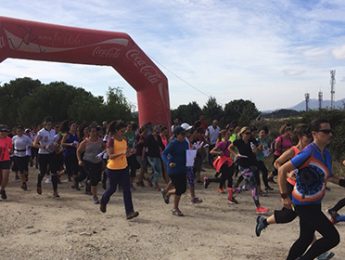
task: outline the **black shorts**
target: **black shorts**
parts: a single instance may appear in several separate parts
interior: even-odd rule
[[[29,157],[27,156],[22,157],[14,156],[14,167],[16,170],[21,172],[28,171]]]
[[[11,161],[9,160],[7,161],[0,161],[0,170],[9,170],[11,167]]]
[[[181,174],[181,173],[179,174],[169,175],[170,178],[174,186],[176,191],[175,194],[179,196],[185,193],[187,186],[187,182],[186,173]]]
[[[103,163],[102,162],[98,163],[93,163],[86,161],[84,161],[84,167],[83,167],[86,172],[91,184],[91,186],[98,186],[96,185],[100,182],[102,174]]]

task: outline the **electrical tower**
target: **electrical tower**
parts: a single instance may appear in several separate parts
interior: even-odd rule
[[[306,111],[307,113],[309,110],[309,106],[310,94],[309,93],[305,93],[305,97]]]
[[[331,77],[331,110],[335,109],[334,108],[334,102],[335,88],[334,90],[335,86],[335,78],[336,70],[332,70],[330,71]]]
[[[323,94],[320,90],[318,93],[319,108],[320,111],[322,108],[322,104]]]

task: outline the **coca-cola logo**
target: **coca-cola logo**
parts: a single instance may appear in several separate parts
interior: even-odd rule
[[[162,79],[161,75],[160,74],[155,67],[149,64],[148,63],[141,54],[139,50],[131,49],[133,50],[129,50],[126,54],[126,57],[131,61],[132,61],[134,65],[138,68],[140,73],[144,75],[148,80],[150,83],[155,84],[161,81]]]
[[[97,57],[109,59],[114,58],[118,58],[120,54],[120,49],[115,47],[107,48],[103,48],[105,47],[98,46],[92,51],[92,55],[93,57]]]
[[[5,46],[5,40],[3,36],[1,36],[0,39],[0,48],[4,48]]]

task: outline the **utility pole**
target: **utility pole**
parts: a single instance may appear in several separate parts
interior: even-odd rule
[[[320,90],[318,93],[319,108],[320,111],[322,108],[322,104],[323,94]]]
[[[309,110],[309,106],[310,94],[309,93],[305,93],[305,97],[306,111],[307,113]]]
[[[334,108],[334,102],[335,88],[334,90],[335,86],[335,78],[336,70],[332,70],[330,71],[331,77],[331,110],[335,109]]]

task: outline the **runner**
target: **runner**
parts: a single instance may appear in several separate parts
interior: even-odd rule
[[[0,181],[1,187],[0,191],[1,197],[3,200],[7,200],[7,195],[5,189],[7,185],[9,180],[10,166],[10,155],[12,152],[12,141],[10,137],[8,137],[9,131],[8,127],[5,125],[0,125]]]
[[[283,153],[280,157],[276,159],[274,163],[274,166],[278,171],[280,166],[294,157],[308,145],[312,140],[312,136],[310,131],[307,125],[298,125],[294,131],[294,135],[296,135],[298,139],[298,142],[296,146],[293,146]],[[260,236],[262,230],[266,228],[268,225],[277,223],[280,224],[292,222],[297,216],[296,212],[292,209],[286,208],[284,207],[280,210],[275,210],[273,215],[269,216],[267,219],[262,216],[257,216],[256,235]],[[294,173],[290,173],[291,176],[287,178],[287,190],[290,198],[292,197],[291,193],[296,183],[296,178]]]
[[[71,123],[67,132],[63,137],[61,143],[61,144],[64,149],[63,153],[67,176],[68,176],[68,180],[71,182],[74,178],[78,176],[78,161],[76,153],[77,148],[79,143],[79,139],[77,135],[77,127],[76,123]]]
[[[161,152],[162,151],[164,150],[164,146],[161,139],[160,135],[160,130],[158,126],[154,126],[153,129],[152,134],[148,135],[148,136],[145,141],[145,144],[144,149],[146,149],[147,155],[147,159],[152,168],[153,172],[153,173],[150,180],[154,188],[158,191],[160,191],[159,182],[160,179],[162,175],[162,171]]]
[[[345,219],[343,215],[339,215],[338,212],[339,210],[345,206],[345,198],[344,198],[340,200],[336,203],[336,205],[329,209],[328,208],[328,213],[330,214],[332,221],[334,224],[341,221],[341,222],[345,221]],[[342,163],[344,167],[345,165],[345,160]]]
[[[126,158],[127,150],[128,149],[126,140],[124,138],[124,134],[126,125],[119,121],[114,121],[109,124],[108,132],[114,135],[108,140],[107,147],[107,152],[109,159],[108,159],[106,172],[108,180],[108,185],[101,199],[100,206],[100,211],[104,213],[106,212],[107,206],[108,203],[112,194],[115,193],[118,185],[122,186],[124,204],[125,208],[126,216],[127,220],[137,217],[140,212],[134,211],[130,186],[130,179],[127,160]]]
[[[31,154],[31,150],[32,142],[31,138],[26,135],[24,135],[24,129],[22,126],[18,126],[16,132],[17,134],[12,138],[12,142],[14,150],[14,163],[20,174],[22,185],[21,183],[21,188],[25,191],[27,190],[28,170],[29,163],[29,159]]]
[[[172,214],[176,216],[184,216],[184,215],[179,208],[179,204],[181,196],[186,190],[186,176],[187,172],[186,165],[186,152],[188,149],[188,144],[185,138],[185,130],[181,127],[176,127],[174,131],[175,139],[170,142],[163,152],[162,157],[167,166],[168,174],[175,189],[171,190],[165,190],[168,199],[171,195],[175,195],[174,200],[174,207],[172,210]]]
[[[338,232],[321,210],[321,203],[324,196],[327,179],[332,178],[337,179],[332,176],[331,156],[326,146],[331,142],[332,136],[332,130],[329,121],[321,119],[312,121],[311,128],[313,138],[313,142],[306,147],[303,151],[279,168],[278,183],[284,207],[290,209],[294,207],[300,219],[300,235],[297,241],[291,247],[287,258],[288,260],[303,259],[313,259],[334,247],[338,244],[340,240]],[[292,201],[289,197],[289,193],[287,189],[287,174],[295,169],[299,169],[296,172],[296,184],[292,192]],[[323,236],[312,244],[315,231],[317,231]],[[338,184],[345,184],[345,179],[341,183],[338,178]]]
[[[280,135],[276,138],[273,144],[274,156],[273,163],[274,165],[275,160],[280,156],[293,145],[291,137],[292,135],[292,129],[293,131],[291,124],[283,124],[279,131]],[[268,181],[275,183],[274,178],[278,173],[276,169],[274,169],[271,175],[268,179]]]
[[[234,166],[233,161],[230,156],[230,147],[231,143],[229,140],[230,132],[226,130],[220,131],[220,136],[216,145],[211,151],[210,153],[219,156],[215,159],[213,164],[216,170],[216,172],[220,172],[220,178],[212,178],[204,177],[204,188],[207,188],[210,183],[213,182],[219,183],[219,192],[224,194],[224,188],[226,180],[227,180],[228,204],[238,203],[236,199],[234,198],[233,193],[233,182]]]
[[[248,188],[250,188],[252,195],[252,197],[256,207],[256,214],[264,214],[268,212],[268,208],[262,207],[259,200],[259,195],[255,178],[255,171],[257,170],[256,161],[255,148],[253,151],[249,141],[251,137],[251,132],[249,127],[242,127],[239,133],[240,139],[235,140],[230,146],[230,151],[235,157],[238,161],[239,169],[241,175],[244,179]]]
[[[92,124],[89,128],[89,134],[90,136],[81,142],[77,150],[77,156],[79,165],[81,166],[86,173],[89,180],[91,184],[91,192],[93,196],[93,201],[95,204],[99,204],[99,201],[97,193],[97,185],[101,179],[102,171],[102,153],[105,148],[102,138],[99,137],[98,129],[96,124]],[[76,188],[77,188],[79,181],[76,177]]]
[[[58,145],[55,140],[56,134],[55,130],[52,127],[52,119],[48,117],[44,120],[43,127],[38,133],[33,144],[36,148],[39,148],[38,155],[39,168],[39,172],[37,180],[37,192],[40,196],[42,193],[42,181],[44,177],[48,172],[48,165],[52,174],[51,179],[53,189],[53,197],[60,197],[58,193],[58,181],[57,165],[55,155],[55,150]]]

